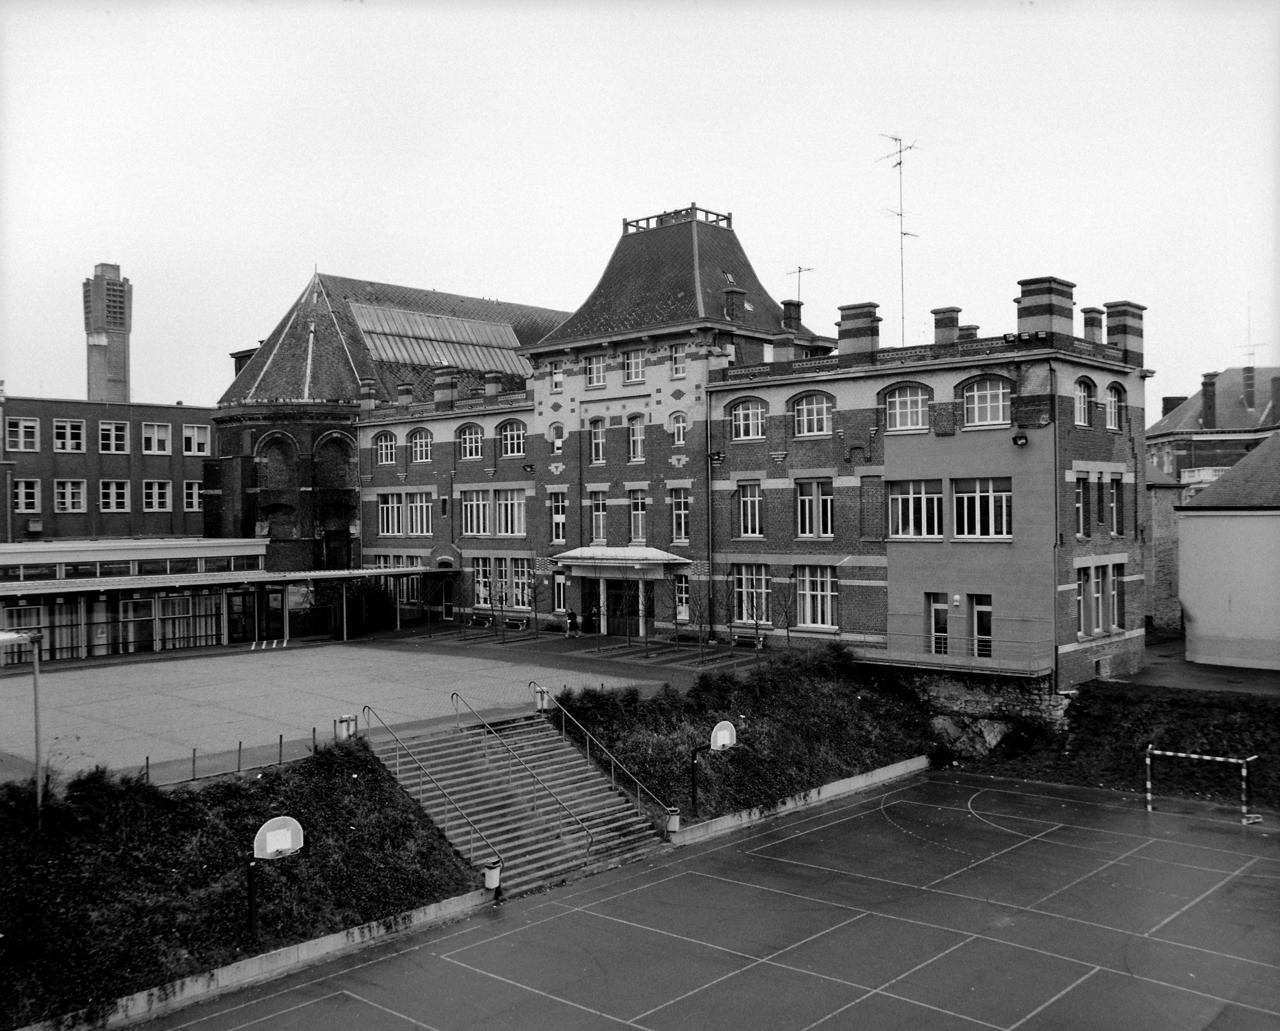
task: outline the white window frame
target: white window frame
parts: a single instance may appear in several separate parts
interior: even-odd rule
[[[636,384],[645,382],[645,348],[630,348],[623,351],[622,355],[623,361],[623,384]]]
[[[1089,497],[1089,480],[1087,476],[1077,476],[1074,485],[1074,496],[1073,501],[1076,524],[1075,533],[1078,538],[1084,538],[1090,536],[1091,522],[1089,516],[1090,512]]]
[[[674,616],[677,622],[688,622],[690,618],[691,592],[690,587],[690,578],[688,574],[676,573],[673,578],[673,598],[675,611]]]
[[[564,365],[563,361],[557,360],[549,362],[549,388],[550,392],[557,393],[562,392],[564,388]]]
[[[170,480],[142,480],[143,512],[167,512],[172,511],[172,485]]]
[[[433,437],[431,431],[424,428],[417,428],[410,432],[407,441],[409,446],[410,458],[411,463],[428,463],[432,461]]]
[[[752,564],[734,564],[732,568],[733,590],[733,618],[736,623],[769,624],[769,581],[768,568],[765,564]]]
[[[1076,381],[1074,393],[1074,422],[1077,427],[1091,427],[1095,395],[1094,385],[1089,380],[1081,379]]]
[[[672,543],[688,543],[690,539],[691,493],[690,488],[669,488],[668,495],[671,507],[672,521]]]
[[[687,343],[679,342],[671,345],[671,367],[670,374],[672,378],[684,378],[687,374],[687,355],[688,347]]]
[[[172,453],[172,426],[168,423],[157,423],[143,422],[141,430],[142,436],[142,454],[167,455]]]
[[[627,492],[628,496],[630,543],[644,543],[646,539],[646,514],[648,503],[648,499],[643,489],[632,489]]]
[[[931,592],[926,594],[927,613],[926,634],[928,645],[927,651],[931,654],[946,655],[950,652],[949,617],[949,607],[947,594],[939,592]]]
[[[184,512],[198,512],[203,511],[202,480],[183,480],[183,496]]]
[[[514,419],[503,422],[499,427],[499,448],[501,457],[517,457],[526,455],[526,428],[523,422]]]
[[[472,559],[473,590],[475,607],[492,608],[493,569],[493,561],[487,557],[477,557]]]
[[[809,393],[796,398],[793,405],[794,421],[794,434],[798,437],[828,436],[831,432],[832,416],[833,407],[831,400],[827,395],[816,393]]]
[[[566,574],[562,571],[554,571],[552,581],[552,600],[553,610],[557,612],[565,611],[567,604],[567,585]]]
[[[86,511],[85,489],[86,481],[82,479],[54,479],[54,513],[82,513]]]
[[[505,488],[494,491],[494,503],[496,524],[495,529],[496,535],[506,537],[523,537],[526,533],[526,494],[523,488],[509,489]]]
[[[99,492],[98,508],[100,512],[131,512],[131,484],[129,480],[112,480],[108,479],[99,481]]]
[[[56,418],[52,420],[53,444],[53,451],[59,453],[84,453],[86,449],[85,432],[85,421],[81,419],[62,419]]]
[[[531,601],[533,586],[533,571],[532,558],[516,556],[511,558],[511,571],[510,575],[511,593],[510,602],[513,608],[524,609],[531,608]]]
[[[796,509],[796,537],[808,539],[829,538],[834,537],[834,492],[833,481],[825,479],[795,481]]]
[[[1121,414],[1123,407],[1123,392],[1121,388],[1113,384],[1107,387],[1105,405],[1105,421],[1107,430],[1119,431],[1121,427]]]
[[[405,495],[405,531],[407,536],[432,536],[432,513],[434,497],[430,492],[410,492]]]
[[[34,478],[21,478],[12,480],[12,497],[11,501],[14,513],[29,514],[39,514],[41,510],[41,480]]]
[[[941,480],[925,480],[894,481],[889,484],[889,537],[895,539],[941,539],[944,535],[944,495]]]
[[[969,599],[970,633],[970,652],[973,657],[982,658],[991,658],[994,650],[994,639],[993,634],[994,624],[992,596],[983,594],[970,594]],[[986,633],[980,633],[985,615]]]
[[[732,441],[763,439],[765,435],[765,430],[767,415],[767,407],[764,402],[756,399],[746,399],[735,404],[730,410],[730,437]]]
[[[838,580],[835,568],[826,566],[798,566],[795,570],[796,612],[797,626],[829,628],[838,626]]]
[[[38,452],[40,448],[40,423],[38,418],[28,417],[8,417],[6,421],[6,450],[13,452]]]
[[[607,543],[607,492],[601,491],[590,491],[588,497],[591,522],[591,543]]]
[[[1113,631],[1121,631],[1123,627],[1124,616],[1123,605],[1124,601],[1123,588],[1124,572],[1125,568],[1124,564],[1116,564],[1109,567],[1108,586],[1108,595],[1110,622]]]
[[[989,426],[994,427],[1009,425],[1011,414],[1011,391],[1007,381],[994,377],[984,377],[966,385],[963,392],[964,426],[969,427]]]
[[[643,462],[645,458],[645,419],[643,415],[632,415],[627,419],[628,462]]]
[[[211,452],[211,426],[202,424],[183,424],[182,428],[183,438],[183,454],[189,456],[209,456]]]
[[[460,492],[461,522],[461,532],[463,536],[488,536],[490,532],[490,492],[486,490],[464,490]]]
[[[99,432],[99,442],[98,449],[100,454],[129,454],[130,424],[126,421],[101,420],[98,424]]]
[[[585,388],[603,388],[606,384],[606,357],[602,355],[589,355],[584,359],[585,375]]]
[[[906,385],[891,390],[885,397],[886,431],[900,431],[926,429],[928,425],[928,408],[929,396],[927,391],[920,386]]]
[[[687,439],[688,419],[685,413],[677,412],[672,415],[670,424],[672,438],[671,447],[684,447]]]
[[[591,419],[588,425],[589,441],[589,460],[591,464],[603,464],[606,459],[606,421],[602,418]]]
[[[403,514],[404,504],[403,495],[399,493],[379,493],[377,497],[378,519],[378,536],[403,536]]]
[[[952,483],[953,501],[953,534],[956,539],[1011,539],[1013,534],[1012,525],[1012,494],[1011,477],[971,477],[954,479]]]
[[[1108,481],[1107,511],[1109,531],[1112,536],[1121,536],[1123,532],[1123,480],[1119,477],[1113,477]]]
[[[475,460],[483,458],[484,437],[482,428],[474,423],[459,428],[457,437],[460,460]]]
[[[550,513],[550,538],[552,543],[562,544],[567,542],[567,516],[568,508],[567,493],[563,491],[555,491],[548,494],[548,502]]]
[[[551,453],[558,455],[563,453],[565,441],[565,429],[563,423],[556,422],[549,425],[549,432],[551,449]]]
[[[761,484],[757,482],[740,482],[738,486],[738,537],[758,538],[763,536],[763,494]]]
[[[375,436],[373,441],[375,456],[375,464],[380,465],[394,465],[396,460],[396,448],[397,442],[395,434],[388,431],[382,431]]]

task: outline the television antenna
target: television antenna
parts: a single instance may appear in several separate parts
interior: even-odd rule
[[[801,281],[802,274],[810,271],[814,271],[814,268],[797,266],[794,270],[788,272],[787,275],[795,275],[797,278],[797,283],[795,297],[796,301],[800,301]]]
[[[899,222],[900,264],[900,274],[901,342],[905,347],[905,238],[909,236],[918,238],[918,234],[906,231],[904,223],[905,213],[903,202],[903,169],[905,153],[917,147],[916,142],[903,146],[903,138],[895,135],[880,133],[882,137],[889,139],[895,143],[897,149],[877,160],[896,159],[894,165],[898,172],[899,203],[896,212],[891,209],[890,213],[895,215]]]

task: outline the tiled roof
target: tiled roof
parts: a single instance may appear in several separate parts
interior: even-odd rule
[[[1179,481],[1151,463],[1147,463],[1145,480],[1147,487],[1181,487]]]
[[[781,307],[762,287],[733,229],[690,218],[638,232],[624,232],[597,286],[579,309],[539,343],[544,346],[640,332],[693,323],[717,324],[772,336],[783,333]],[[725,316],[725,288],[738,288],[736,317],[731,323]],[[810,340],[814,334],[803,328],[799,336]]]
[[[543,308],[332,276],[317,273],[281,322],[255,353],[219,401],[220,405],[277,401],[357,401],[361,379],[372,379],[381,400],[394,399],[398,383],[413,383],[415,399],[430,399],[433,368],[452,364],[476,371],[497,371],[509,375],[527,374],[527,362],[513,351],[516,346],[532,343],[554,329],[568,313]]]
[[[1211,509],[1280,509],[1280,433],[1275,433],[1265,439],[1220,477],[1200,491],[1185,507]]]
[[[1251,410],[1245,406],[1243,396],[1243,367],[1225,369],[1217,378],[1215,388],[1215,430],[1252,430],[1260,427],[1280,424],[1280,397],[1273,396],[1272,385],[1273,378],[1280,377],[1280,367],[1258,367],[1254,369],[1255,389],[1254,406]],[[1167,433],[1200,431],[1203,402],[1202,391],[1199,391],[1146,430],[1147,437]]]

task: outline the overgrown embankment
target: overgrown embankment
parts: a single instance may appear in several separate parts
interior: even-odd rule
[[[80,775],[44,800],[41,832],[35,832],[34,784],[5,784],[0,790],[0,957],[1,1027],[15,1027],[86,1008],[92,1017],[117,998],[258,953],[397,914],[474,889],[478,879],[368,749],[358,742],[323,749],[305,761],[173,792],[99,770]],[[296,856],[258,863],[259,942],[250,942],[247,927],[246,863],[257,828],[274,815],[293,815],[304,828],[305,845]]]
[[[1280,698],[1242,693],[1193,691],[1122,684],[1085,684],[1066,712],[1066,728],[1055,733],[1024,720],[979,767],[994,773],[1046,781],[1134,791],[1145,791],[1145,752],[1148,742],[1162,750],[1242,758],[1258,755],[1249,772],[1252,801],[1261,808],[1280,809]],[[1240,774],[1239,765],[1155,757],[1153,790],[1156,794],[1239,803]]]
[[[932,744],[927,706],[912,692],[901,690],[870,668],[857,665],[843,648],[832,648],[811,658],[781,654],[740,678],[730,674],[704,675],[685,696],[669,689],[643,701],[636,692],[569,691],[558,696],[570,712],[667,805],[679,808],[685,819],[703,819],[748,809],[772,807],[789,796],[928,752]],[[697,772],[697,811],[691,806],[691,757],[697,747],[708,745],[711,729],[722,719],[736,725],[738,747],[718,753],[701,752]]]

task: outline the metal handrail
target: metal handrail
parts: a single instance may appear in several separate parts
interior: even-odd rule
[[[640,810],[639,798],[641,790],[665,813],[670,813],[672,808],[665,804],[647,787],[589,731],[545,689],[531,679],[528,686],[534,696],[536,706],[539,691],[555,705],[556,709],[571,721],[585,738],[587,760],[591,760],[591,744],[594,743],[598,751],[608,758],[610,764],[611,782],[617,789],[616,772],[621,771],[635,786],[637,811]],[[563,738],[564,731],[562,722],[561,733]]]
[[[594,846],[594,835],[583,819],[565,803],[497,732],[458,692],[453,692],[451,697],[455,710],[455,716],[458,722],[458,729],[461,730],[460,715],[457,707],[460,701],[480,723],[511,755],[557,804],[578,823],[587,836],[588,842],[586,851],[589,853]]]
[[[500,866],[505,865],[501,854],[474,821],[470,819],[460,806],[439,783],[421,761],[372,707],[366,704],[362,711],[365,716],[367,725],[369,716],[373,716],[393,738],[399,747],[403,749],[444,798],[458,813],[467,824],[491,851]],[[472,851],[471,861],[474,862],[474,851]]]

